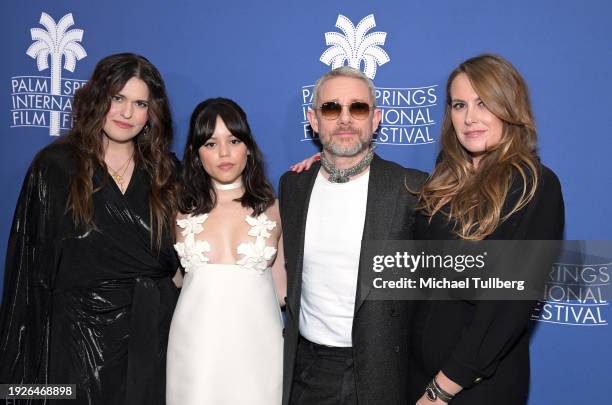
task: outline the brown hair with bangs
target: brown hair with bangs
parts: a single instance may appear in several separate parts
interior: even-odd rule
[[[497,55],[483,54],[467,60],[458,66],[449,76],[446,87],[446,102],[441,134],[441,150],[435,168],[420,193],[421,208],[426,215],[431,216],[440,211],[455,225],[455,231],[458,237],[469,240],[481,240],[491,234],[497,226],[523,207],[533,198],[537,185],[539,159],[537,153],[537,138],[534,119],[526,83],[519,73],[508,61]],[[501,141],[487,150],[479,162],[477,170],[473,167],[472,158],[459,142],[451,118],[451,97],[450,90],[453,80],[462,73],[468,77],[472,86],[489,111],[503,122]],[[523,178],[523,190],[515,205],[505,213],[501,213],[515,173]]]
[[[110,108],[112,97],[119,92],[131,78],[136,77],[146,83],[149,91],[148,122],[134,140],[135,144],[134,160],[136,165],[142,165],[151,178],[151,185],[149,193],[150,222],[152,231],[151,238],[159,249],[164,230],[170,231],[176,211],[176,194],[177,184],[175,163],[170,151],[173,134],[169,104],[164,83],[158,70],[144,57],[129,53],[123,53],[108,56],[98,62],[89,81],[76,92],[74,99],[74,126],[62,141],[72,145],[75,153],[75,174],[70,183],[67,209],[76,225],[89,229],[94,228],[92,195],[99,190],[93,188],[93,175],[96,168],[101,166],[107,174],[107,167],[104,161],[103,132],[106,116]]]

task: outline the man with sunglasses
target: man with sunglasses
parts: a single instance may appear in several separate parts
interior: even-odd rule
[[[427,174],[382,159],[373,153],[372,138],[381,120],[381,111],[375,107],[374,83],[357,69],[342,67],[327,73],[318,80],[313,93],[313,107],[308,114],[310,125],[319,138],[323,148],[320,161],[301,174],[291,172],[285,173],[280,180],[279,194],[288,282],[287,286],[283,396],[283,405],[406,404],[409,325],[413,306],[410,302],[366,300],[369,289],[356,287],[369,268],[359,260],[364,240],[411,239],[417,197],[406,190],[419,190]]]

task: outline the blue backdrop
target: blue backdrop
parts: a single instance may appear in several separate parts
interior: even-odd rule
[[[313,1],[300,3],[274,0],[264,2],[140,1],[111,1],[99,2],[30,0],[26,2],[2,2],[0,31],[3,60],[0,69],[2,125],[0,227],[2,262],[14,207],[25,171],[36,151],[55,139],[53,135],[70,127],[71,95],[90,75],[97,61],[108,54],[127,51],[145,55],[160,69],[168,87],[175,123],[175,149],[180,157],[191,109],[201,100],[215,96],[231,97],[244,107],[267,162],[270,179],[275,183],[289,165],[316,151],[303,122],[314,80],[337,63],[353,63],[371,75],[378,89],[377,101],[385,114],[379,137],[378,154],[404,165],[430,171],[438,148],[439,124],[442,117],[445,79],[450,71],[465,58],[484,52],[496,52],[512,61],[529,83],[538,125],[541,157],[561,179],[566,205],[566,239],[612,239],[611,176],[612,117],[610,99],[612,68],[612,3],[605,1],[537,1],[492,2],[474,1]],[[598,264],[600,278],[591,280],[594,290],[609,283],[610,252],[603,252],[604,258],[585,259],[579,264],[566,260],[551,285],[555,289],[534,315],[538,321],[532,344],[532,384],[530,404],[609,403],[608,389],[612,367],[612,331],[607,321],[612,315],[609,303],[595,295],[567,301],[573,275]]]

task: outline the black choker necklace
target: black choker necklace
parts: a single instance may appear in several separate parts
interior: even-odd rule
[[[324,152],[321,153],[321,164],[325,171],[329,172],[329,181],[333,183],[345,183],[349,181],[349,178],[354,176],[364,171],[370,164],[373,158],[373,147],[371,147],[362,159],[355,165],[346,169],[339,169],[327,159]]]

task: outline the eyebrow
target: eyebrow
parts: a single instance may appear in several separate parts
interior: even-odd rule
[[[355,102],[360,102],[369,103],[369,100],[365,100],[360,98],[354,98],[349,101],[349,104]],[[322,101],[321,104],[327,103],[330,102],[335,102],[340,104],[340,103],[338,98],[334,98],[326,101]]]
[[[133,101],[140,102],[144,102],[149,103],[151,102],[147,99],[137,99]],[[122,97],[127,99],[127,96],[124,94],[120,92],[119,92],[115,94],[118,95]]]
[[[228,136],[228,138],[235,138],[240,139],[232,133],[230,132]],[[217,140],[219,138],[213,135],[212,134],[210,138],[207,139],[213,139]]]
[[[457,101],[463,102],[467,102],[463,99],[459,98],[454,98],[450,100],[452,101],[450,102],[459,102]],[[477,97],[473,100],[477,101],[481,101],[483,100],[479,97]]]

